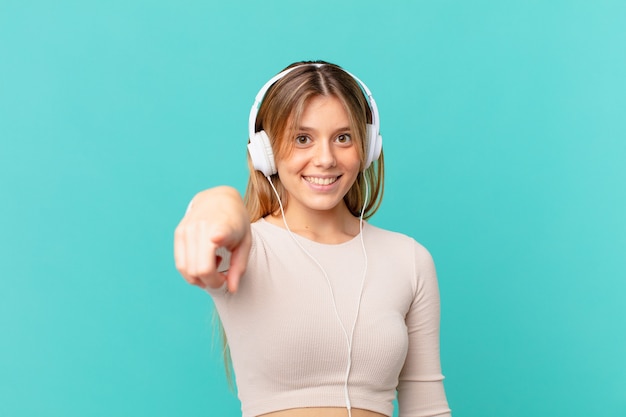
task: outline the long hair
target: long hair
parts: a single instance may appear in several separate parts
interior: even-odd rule
[[[261,103],[256,120],[255,132],[263,130],[267,133],[276,160],[288,158],[294,142],[287,139],[293,137],[308,101],[315,96],[330,96],[338,98],[347,112],[352,133],[352,139],[356,141],[362,169],[364,165],[367,152],[365,140],[366,136],[366,125],[372,121],[372,114],[366,97],[360,85],[352,76],[336,65],[321,61],[303,61],[292,64],[283,70],[296,67],[270,87]],[[344,197],[344,201],[351,214],[358,218],[363,208],[365,220],[370,217],[379,209],[384,189],[384,161],[382,151],[380,157],[365,170],[361,169],[354,183]],[[255,170],[248,157],[250,174],[244,200],[245,206],[252,222],[278,211],[279,203],[267,180],[261,172]],[[230,387],[234,389],[232,376],[230,352],[223,327],[218,319],[219,327],[222,338],[222,350],[227,377]],[[276,189],[285,208],[288,203],[288,196],[277,173],[270,177]],[[369,189],[369,197],[365,202],[365,190],[366,182]]]
[[[256,120],[255,132],[263,130],[268,134],[275,159],[288,158],[294,143],[288,139],[293,137],[306,106],[310,99],[317,96],[331,96],[339,99],[348,114],[350,125],[363,167],[367,153],[365,140],[366,136],[366,124],[372,121],[372,114],[365,95],[361,87],[353,77],[338,66],[322,61],[303,61],[292,64],[284,69],[295,68],[269,88],[260,106]],[[377,211],[381,203],[384,187],[384,160],[382,152],[380,158],[358,174],[356,181],[344,197],[344,201],[351,214],[358,217],[365,203],[363,218],[367,219]],[[249,160],[250,175],[244,199],[245,205],[253,222],[279,210],[279,203],[267,180],[261,172],[254,170]],[[288,205],[288,197],[278,175],[274,174],[271,179],[277,190],[283,205]],[[365,183],[369,187],[369,199],[365,202]]]

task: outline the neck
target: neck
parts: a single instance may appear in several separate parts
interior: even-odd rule
[[[331,210],[327,211],[307,210],[296,210],[287,208],[285,211],[285,219],[290,230],[294,233],[320,243],[336,244],[345,242],[353,238],[358,235],[360,231],[359,224],[359,218],[355,217],[350,213],[344,203]],[[281,227],[285,227],[280,211],[266,217],[266,220]]]

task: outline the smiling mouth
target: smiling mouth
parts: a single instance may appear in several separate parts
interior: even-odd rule
[[[324,178],[316,177],[304,176],[303,178],[308,182],[312,184],[319,185],[328,185],[332,184],[338,180],[339,176],[338,177]]]

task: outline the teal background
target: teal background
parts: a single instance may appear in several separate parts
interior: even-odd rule
[[[184,283],[173,268],[172,232],[194,192],[224,182],[244,190],[247,175],[245,156],[248,111],[258,87],[292,60],[324,59],[344,66],[369,84],[380,108],[387,172],[385,201],[372,223],[411,235],[431,249],[438,267],[442,299],[442,360],[448,397],[455,416],[626,416],[626,96],[626,3],[622,1],[267,1],[0,1],[0,416],[238,416],[239,404],[226,385],[219,352],[212,335],[212,306],[208,296]]]

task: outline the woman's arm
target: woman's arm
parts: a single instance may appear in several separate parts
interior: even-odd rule
[[[220,186],[200,192],[193,199],[185,215],[175,230],[174,243],[174,256],[177,269],[188,283],[204,288],[219,288],[226,281],[229,292],[236,292],[239,280],[246,268],[251,245],[251,234],[249,216],[239,192],[232,187]],[[215,251],[220,247],[225,247],[231,254],[229,270],[225,273],[218,272],[217,268],[220,260]]]
[[[406,319],[407,328],[409,335],[409,347],[404,367],[400,375],[398,390],[399,416],[404,417],[432,416],[449,417],[450,411],[444,390],[440,359],[440,299],[435,267],[431,254],[422,246],[416,243],[415,250],[415,273],[416,279],[414,300]]]

